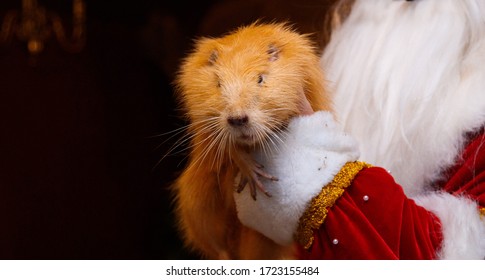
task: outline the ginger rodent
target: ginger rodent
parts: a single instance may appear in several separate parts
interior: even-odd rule
[[[285,23],[272,23],[266,24],[257,22],[238,29],[220,38],[202,38],[196,41],[195,48],[183,61],[175,83],[180,103],[189,123],[186,137],[190,138],[190,151],[188,165],[175,183],[176,211],[179,226],[186,245],[208,259],[269,259],[292,258],[292,248],[280,246],[257,232],[245,227],[238,221],[233,193],[247,184],[255,200],[258,190],[264,195],[264,187],[258,182],[259,175],[277,180],[264,172],[264,168],[252,160],[250,153],[256,149],[265,149],[280,139],[275,135],[284,130],[290,119],[299,114],[301,99],[305,95],[314,111],[331,109],[317,52],[308,35],[300,34]],[[239,172],[244,183],[236,186],[235,178]]]

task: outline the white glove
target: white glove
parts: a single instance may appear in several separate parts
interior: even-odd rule
[[[266,172],[278,178],[278,182],[260,178],[271,198],[259,193],[255,201],[251,196],[247,187],[240,193],[235,192],[234,196],[239,218],[243,224],[261,233],[281,245],[288,245],[292,243],[300,218],[308,206],[312,198],[318,194],[324,186],[331,182],[333,178],[340,170],[345,163],[356,160],[359,156],[357,144],[354,139],[344,133],[340,126],[336,123],[331,113],[324,111],[318,111],[311,115],[300,116],[292,119],[286,132],[280,136],[281,140],[269,151],[260,151],[254,155],[257,162],[262,164]]]

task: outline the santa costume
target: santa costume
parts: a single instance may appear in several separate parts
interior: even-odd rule
[[[299,245],[298,258],[307,259],[485,259],[485,135],[483,129],[485,122],[485,0],[421,0],[415,1],[357,0],[341,2],[351,8],[343,17],[336,17],[334,29],[322,57],[322,64],[333,97],[335,113],[321,112],[294,118],[290,124],[283,143],[274,149],[273,154],[255,155],[269,173],[279,178],[277,182],[262,181],[272,197],[259,196],[254,201],[246,190],[234,195],[240,221],[280,244],[286,245],[296,241]]]

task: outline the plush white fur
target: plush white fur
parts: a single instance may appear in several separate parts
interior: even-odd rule
[[[328,83],[334,92],[337,117],[344,125],[344,129],[359,142],[362,160],[390,170],[398,183],[402,185],[407,195],[414,196],[422,193],[439,177],[442,170],[454,163],[463,145],[463,133],[477,128],[485,123],[485,0],[423,0],[410,2],[387,0],[356,0],[351,13],[347,20],[334,32],[322,58],[322,65],[327,73]]]
[[[304,116],[293,119],[289,125],[287,133],[281,136],[283,140],[271,151],[267,151],[263,154],[254,155],[258,161],[265,166],[265,171],[279,179],[277,182],[262,180],[267,191],[273,196],[269,198],[262,193],[258,192],[256,201],[252,199],[246,187],[243,192],[234,194],[239,218],[243,224],[256,230],[278,243],[283,245],[291,243],[300,217],[308,206],[309,201],[320,192],[321,188],[330,182],[346,162],[356,160],[359,155],[355,140],[344,134],[342,128],[338,126],[329,112],[320,111],[310,116]]]
[[[483,259],[485,256],[485,223],[480,216],[477,210],[477,204],[473,202],[469,199],[464,197],[458,197],[445,193],[436,193],[432,194],[419,196],[415,199],[416,203],[436,214],[440,220],[442,226],[444,239],[442,247],[438,253],[438,258],[443,259]]]

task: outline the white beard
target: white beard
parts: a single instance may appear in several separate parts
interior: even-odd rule
[[[463,145],[465,132],[475,130],[485,123],[485,0],[424,0],[411,2],[386,0],[356,0],[351,13],[345,22],[333,32],[331,41],[322,56],[322,65],[327,74],[328,84],[335,95],[334,100],[337,117],[347,131],[356,138],[360,146],[361,160],[390,170],[398,183],[402,185],[407,195],[413,196],[423,193],[438,179],[442,171],[457,160]]]

